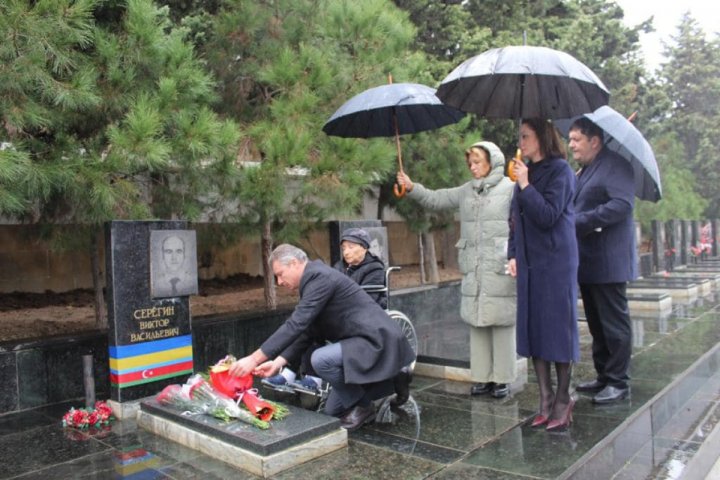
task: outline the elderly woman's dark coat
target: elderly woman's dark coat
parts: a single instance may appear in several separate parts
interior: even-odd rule
[[[319,261],[309,261],[301,277],[299,288],[300,299],[291,316],[259,348],[271,359],[279,355],[290,361],[297,359],[312,342],[340,342],[342,346],[344,375],[348,384],[368,384],[393,378],[402,368],[415,360],[415,353],[397,323],[350,278]]]
[[[575,176],[567,162],[561,158],[550,158],[529,165],[528,177],[530,184],[523,190],[516,186],[511,208],[510,231],[508,258],[515,258],[517,266],[517,353],[525,357],[536,357],[548,361],[565,363],[579,360],[579,345],[577,327],[577,284],[578,252],[575,232],[573,199],[575,187]]]

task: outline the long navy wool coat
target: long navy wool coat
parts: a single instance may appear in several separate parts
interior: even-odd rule
[[[554,362],[579,361],[579,348],[577,324],[577,280],[578,258],[573,201],[575,185],[575,174],[563,158],[549,158],[529,165],[529,185],[523,190],[516,186],[511,206],[508,258],[515,258],[517,266],[517,353],[525,357],[535,357]]]
[[[299,289],[300,299],[291,316],[259,347],[270,359],[280,355],[291,362],[303,354],[311,343],[340,342],[342,346],[344,375],[348,384],[365,384],[378,382],[392,378],[405,366],[415,360],[415,353],[398,325],[355,281],[338,271],[317,260],[308,262],[300,281]]]

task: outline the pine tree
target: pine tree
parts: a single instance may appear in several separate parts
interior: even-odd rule
[[[4,214],[24,215],[39,223],[70,223],[79,225],[71,233],[73,243],[85,243],[92,253],[98,327],[104,326],[99,275],[98,247],[99,225],[110,219],[175,218],[197,219],[208,208],[225,202],[219,193],[235,181],[234,147],[239,133],[233,123],[220,120],[210,107],[215,98],[214,81],[194,54],[193,45],[186,40],[187,29],[173,27],[168,17],[168,9],[155,7],[151,0],[129,0],[104,10],[91,1],[56,0],[32,3],[10,2],[2,14],[3,67],[7,72],[0,81],[3,101],[3,134],[10,139],[11,146],[2,150],[3,158],[11,155],[25,161],[25,169],[16,174],[20,191],[26,193],[23,210],[3,209]],[[6,173],[0,173],[3,178],[13,178]],[[101,21],[95,23],[94,12]]]
[[[367,188],[381,180],[390,178],[395,156],[392,142],[388,139],[361,140],[328,137],[322,131],[323,124],[341,104],[360,91],[385,83],[389,72],[400,81],[413,81],[422,59],[409,50],[415,31],[402,13],[383,0],[352,1],[348,0],[282,0],[271,2],[225,1],[213,24],[212,36],[204,46],[206,59],[222,83],[222,112],[238,121],[243,126],[243,177],[235,194],[241,209],[236,218],[248,231],[261,237],[267,303],[272,309],[276,302],[268,256],[275,242],[296,240],[328,218],[351,214],[357,210]]]
[[[673,42],[666,46],[665,54],[669,61],[661,66],[660,75],[671,103],[663,122],[667,130],[675,133],[683,148],[682,156],[684,163],[694,174],[697,181],[697,192],[710,202],[705,213],[710,216],[714,216],[720,208],[720,192],[717,187],[720,180],[720,167],[715,145],[719,134],[718,127],[720,119],[720,44],[717,39],[709,41],[695,19],[687,12],[680,21],[677,35],[673,37]]]

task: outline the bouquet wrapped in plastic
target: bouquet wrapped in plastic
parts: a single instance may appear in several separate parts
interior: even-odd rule
[[[225,395],[240,402],[253,414],[262,420],[267,421],[274,419],[278,420],[283,418],[290,412],[287,408],[280,404],[263,399],[259,397],[257,389],[252,388],[253,382],[253,378],[250,374],[243,377],[232,376],[229,372],[229,368],[235,360],[235,356],[228,355],[210,368],[210,380],[214,388]]]
[[[266,429],[270,426],[268,422],[257,417],[249,411],[242,408],[229,397],[213,388],[201,375],[195,374],[188,379],[185,385],[170,385],[157,395],[156,399],[160,403],[191,414],[207,414],[219,419],[226,421],[237,419],[255,426],[261,429]]]

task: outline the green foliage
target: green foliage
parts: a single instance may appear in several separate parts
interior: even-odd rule
[[[720,208],[717,156],[713,148],[718,122],[720,57],[717,40],[707,41],[693,18],[685,16],[667,53],[670,59],[656,78],[647,74],[638,55],[638,35],[653,28],[649,20],[629,29],[622,24],[623,11],[613,2],[602,0],[469,0],[464,2],[425,0],[277,0],[271,1],[223,0],[44,0],[33,2],[9,0],[0,3],[0,214],[36,222],[71,221],[95,225],[111,218],[179,218],[235,221],[254,232],[272,223],[280,240],[292,240],[321,220],[355,214],[366,189],[381,185],[381,204],[393,204],[418,231],[446,224],[452,216],[440,213],[429,216],[409,201],[394,199],[390,192],[397,166],[393,139],[347,139],[327,137],[320,129],[336,108],[355,94],[388,81],[422,83],[434,86],[457,64],[490,48],[522,43],[524,31],[529,45],[543,45],[569,52],[594,70],[612,92],[611,104],[625,114],[640,111],[636,124],[652,142],[661,165],[665,198],[659,205],[638,204],[641,214],[694,218],[703,207],[707,216]],[[462,155],[468,145],[483,138],[495,142],[509,155],[515,150],[517,122],[483,119],[471,115],[457,125],[401,138],[404,166],[412,178],[432,188],[454,187],[469,179]]]
[[[352,215],[360,205],[364,191],[380,178],[388,178],[393,167],[394,152],[392,139],[346,139],[329,137],[322,132],[322,125],[342,103],[361,91],[387,82],[387,74],[392,73],[398,81],[417,81],[405,72],[416,70],[420,59],[408,49],[416,32],[402,12],[390,7],[385,0],[369,0],[365,2],[293,0],[266,2],[225,1],[213,24],[213,35],[203,47],[209,65],[222,82],[220,110],[243,124],[243,175],[235,194],[242,209],[236,220],[255,232],[272,223],[276,239],[290,241],[330,216]]]
[[[218,193],[236,178],[233,147],[239,138],[236,125],[222,120],[208,107],[215,101],[214,80],[196,57],[192,45],[186,40],[187,30],[172,26],[167,7],[159,8],[149,0],[129,0],[125,2],[102,2],[60,0],[31,3],[11,1],[0,6],[0,33],[5,40],[0,47],[3,73],[0,77],[2,136],[9,140],[0,154],[0,181],[7,182],[9,194],[1,197],[0,212],[9,215],[26,215],[39,222],[59,221],[95,225],[110,219],[160,217],[197,219],[203,210],[218,202]],[[95,11],[103,21],[95,23]]]
[[[602,0],[546,0],[537,2],[489,0],[470,0],[466,2],[409,1],[395,0],[395,4],[406,10],[417,27],[416,46],[432,57],[425,70],[431,74],[426,83],[438,84],[449,71],[463,61],[488,49],[523,44],[523,32],[527,37],[526,44],[552,47],[571,54],[594,70],[612,92],[611,102],[631,111],[638,109],[641,101],[640,87],[644,69],[637,55],[639,32],[648,30],[649,24],[645,22],[633,28],[623,26],[621,9],[613,3]],[[463,153],[467,146],[479,140],[493,141],[509,156],[514,153],[517,141],[517,120],[487,120],[471,115],[457,126],[426,134],[427,142],[413,138],[408,154],[407,170],[412,179],[432,188],[453,187],[470,179],[463,161]],[[391,204],[410,222],[412,228],[419,231],[444,225],[450,217],[446,214],[427,214],[414,203],[391,200]]]
[[[669,134],[655,139],[654,144],[654,151],[662,175],[663,199],[657,203],[636,201],[635,218],[642,224],[644,231],[650,231],[651,220],[667,221],[673,219],[680,219],[697,220],[702,219],[703,213],[709,202],[695,190],[695,176],[684,162],[684,148],[675,135]]]
[[[720,120],[720,44],[717,38],[709,42],[697,22],[687,13],[679,23],[677,36],[673,38],[674,42],[666,47],[666,54],[669,60],[662,67],[659,74],[663,88],[670,102],[661,123],[664,131],[675,133],[683,148],[682,156],[688,169],[693,173],[696,180],[695,190],[708,201],[707,216],[716,217],[720,204],[720,191],[718,187],[720,164],[715,149],[716,140],[720,134],[718,127]]]

